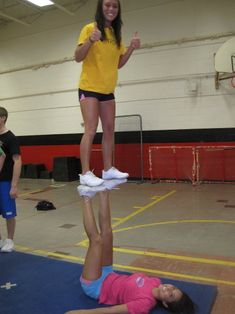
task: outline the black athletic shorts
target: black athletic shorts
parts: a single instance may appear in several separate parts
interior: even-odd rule
[[[116,98],[115,97],[113,93],[108,94],[104,94],[91,91],[88,91],[80,89],[78,91],[79,98],[79,102],[87,97],[91,97],[95,98],[101,102],[106,101],[112,100]]]

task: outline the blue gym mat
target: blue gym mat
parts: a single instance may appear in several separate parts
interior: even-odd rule
[[[85,296],[80,287],[79,279],[82,269],[82,265],[24,253],[14,252],[10,253],[0,253],[0,314],[64,314],[66,311],[74,309],[94,308],[99,306],[96,301]],[[216,286],[207,285],[167,279],[161,279],[165,283],[171,283],[186,291],[198,306],[197,314],[209,314],[217,294],[217,290]],[[163,309],[158,308],[151,312],[151,314],[158,314],[169,313]]]

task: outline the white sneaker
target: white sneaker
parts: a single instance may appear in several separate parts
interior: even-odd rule
[[[108,180],[104,180],[104,183],[101,185],[104,186],[107,190],[111,190],[114,189],[119,185],[127,182],[127,181],[126,177],[125,179],[118,179]]]
[[[13,240],[9,239],[6,239],[4,242],[4,244],[1,249],[1,252],[12,252],[14,248],[14,244]]]
[[[102,177],[104,180],[119,179],[124,179],[130,176],[129,175],[128,173],[121,172],[117,169],[115,167],[111,167],[109,170],[105,171],[103,169],[102,173]]]
[[[79,174],[80,178],[80,184],[82,185],[86,185],[92,187],[98,186],[102,184],[105,181],[101,179],[94,175],[93,173],[94,172],[88,171],[83,175]]]
[[[95,193],[101,192],[106,190],[106,187],[102,185],[94,187],[90,187],[86,185],[79,185],[77,188],[77,190],[80,196],[85,196],[91,198],[97,194]]]
[[[5,242],[5,241],[1,239],[0,242],[0,249],[4,246]]]

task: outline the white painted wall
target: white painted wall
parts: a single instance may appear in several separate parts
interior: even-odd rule
[[[230,81],[223,81],[219,90],[214,89],[214,54],[223,43],[231,38],[227,33],[235,31],[235,0],[122,0],[124,26],[123,30],[124,40],[127,45],[133,33],[138,29],[144,49],[136,51],[127,65],[119,73],[119,83],[116,90],[117,108],[117,115],[139,114],[143,117],[143,130],[197,129],[202,128],[228,128],[235,127],[235,89],[231,88]],[[29,135],[75,133],[83,133],[81,114],[77,98],[77,86],[81,65],[69,60],[73,55],[81,27],[93,19],[96,0],[90,0],[72,17],[58,10],[50,12],[33,23],[31,27],[11,23],[0,29],[0,106],[5,106],[10,112],[8,126],[18,135]],[[34,65],[43,65],[37,69],[32,69]],[[130,122],[130,129],[133,130],[133,126]],[[46,68],[43,64],[51,64]],[[195,40],[198,36],[202,40]],[[59,60],[61,64],[54,64]],[[123,124],[128,128],[128,123]],[[192,38],[187,42],[186,38]]]

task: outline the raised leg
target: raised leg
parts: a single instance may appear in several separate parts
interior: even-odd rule
[[[102,266],[108,266],[113,264],[113,236],[111,222],[111,216],[109,198],[109,193],[110,192],[107,191],[100,193],[100,199],[99,220],[99,225],[101,233],[101,237],[103,246],[102,255]]]
[[[102,270],[102,266],[108,266],[113,264],[113,238],[111,222],[111,217],[109,199],[109,191],[104,191],[99,193],[100,199],[100,206],[98,215],[100,232],[97,227],[94,214],[92,207],[92,202],[90,198],[84,197],[83,221],[85,230],[89,240],[89,244],[86,256],[82,275],[84,279],[91,280],[97,279],[101,276]]]
[[[102,240],[100,235],[98,231],[94,215],[92,207],[92,202],[90,198],[84,197],[83,220],[85,230],[89,240],[89,245],[86,256],[82,274],[83,278],[89,280],[93,280],[97,279],[101,276],[102,270]]]

